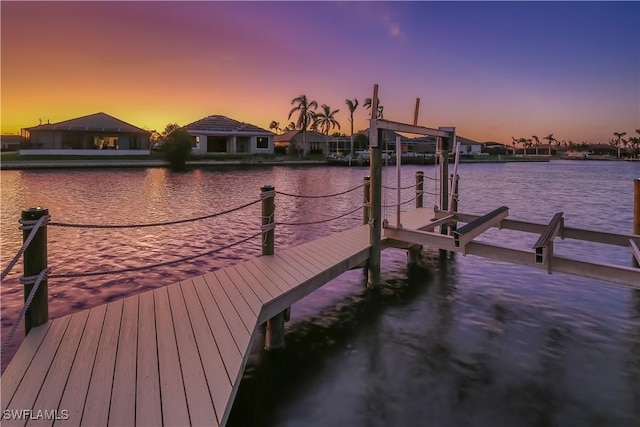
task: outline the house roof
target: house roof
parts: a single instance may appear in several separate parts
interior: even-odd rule
[[[273,133],[269,131],[248,123],[241,122],[221,115],[211,115],[182,127],[182,129],[193,132],[225,134],[233,134],[237,133],[242,134],[260,134],[273,135]]]
[[[275,141],[279,142],[302,141],[302,130],[293,130],[284,133],[275,137]],[[326,135],[315,131],[307,130],[306,134],[306,138],[308,142],[315,141],[319,141],[323,142],[326,141]]]
[[[132,133],[139,133],[150,134],[150,132],[132,125],[107,114],[102,112],[54,123],[25,128],[30,131],[100,131],[109,132]]]

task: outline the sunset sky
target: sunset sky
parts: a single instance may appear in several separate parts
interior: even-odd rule
[[[551,132],[559,140],[607,142],[617,130],[631,133],[640,126],[640,2],[144,2],[1,2],[1,133],[18,133],[21,128],[37,125],[39,120],[55,122],[102,111],[135,125],[161,131],[170,121],[183,125],[217,113],[266,128],[273,119],[286,127],[292,99],[302,94],[335,110],[343,132],[350,133],[345,99],[371,97],[374,83],[379,84],[385,118],[412,123],[415,97],[421,97],[419,124],[430,127],[457,126],[458,134],[476,140],[510,142],[513,137],[544,136]],[[355,114],[355,129],[367,128],[368,111],[359,107]]]

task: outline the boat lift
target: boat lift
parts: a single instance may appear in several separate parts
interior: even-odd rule
[[[640,234],[621,234],[592,230],[566,227],[562,211],[556,213],[547,224],[543,224],[509,219],[509,207],[502,206],[483,215],[456,212],[457,190],[457,169],[459,161],[459,146],[456,142],[455,129],[450,127],[430,128],[417,125],[419,101],[417,99],[413,125],[375,118],[370,119],[371,162],[370,166],[371,184],[370,208],[371,242],[371,254],[369,262],[369,285],[373,286],[380,281],[380,252],[382,235],[393,246],[424,245],[446,251],[462,253],[546,270],[550,274],[556,271],[628,286],[640,290],[640,268],[636,267],[601,263],[554,255],[554,240],[558,237],[618,246],[629,247],[636,264],[640,266]],[[382,218],[381,199],[381,157],[378,142],[382,140],[385,130],[436,137],[439,157],[440,179],[439,196],[440,208],[436,207],[430,223],[420,229],[412,229],[402,226],[400,206],[401,158],[401,141],[396,138],[396,183],[397,195],[395,224],[391,224]],[[479,235],[492,228],[505,229],[538,234],[539,238],[530,250],[515,249],[475,240]],[[451,189],[449,193],[448,155],[451,146],[457,147]],[[377,111],[377,99],[378,86],[375,85],[371,111]],[[458,229],[457,223],[466,223]]]

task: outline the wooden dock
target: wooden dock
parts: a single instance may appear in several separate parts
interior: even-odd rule
[[[269,255],[247,261],[197,277],[53,320],[31,330],[2,376],[2,412],[13,411],[11,417],[4,416],[2,425],[20,425],[107,426],[146,425],[150,426],[225,425],[259,325],[286,309],[319,287],[348,270],[364,263],[369,257],[370,226],[363,225]],[[434,211],[430,209],[419,209],[403,215],[403,222],[415,229],[429,223]]]

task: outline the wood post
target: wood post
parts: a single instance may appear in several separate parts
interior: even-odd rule
[[[274,255],[274,236],[275,214],[275,188],[270,185],[261,186],[262,212],[262,226],[265,233],[262,239],[262,256]],[[284,328],[285,318],[288,314],[288,309],[267,320],[266,324],[264,348],[267,350],[275,350],[284,348]]]
[[[267,320],[265,331],[265,341],[264,346],[265,350],[270,351],[283,349],[285,345],[285,335],[284,331],[285,317],[285,311],[284,311]]]
[[[416,208],[423,208],[424,174],[422,171],[418,171],[415,176],[416,184],[416,205],[415,203]]]
[[[634,181],[634,205],[633,234],[640,235],[640,178],[636,178]]]
[[[262,223],[263,229],[267,232],[263,235],[262,242],[262,255],[274,255],[274,229],[272,225],[275,221],[274,214],[275,208],[275,204],[274,200],[275,196],[275,190],[273,186],[269,185],[261,186],[262,210]]]
[[[634,181],[634,202],[633,225],[633,234],[640,235],[640,178],[636,178]],[[640,267],[640,262],[634,258],[634,263],[632,264],[636,267]]]
[[[370,212],[370,196],[371,188],[370,183],[370,179],[369,175],[364,177],[363,196],[363,225],[369,224]]]
[[[367,286],[371,288],[376,286],[380,283],[381,277],[380,272],[381,264],[380,260],[381,252],[382,212],[381,204],[382,200],[382,159],[380,145],[383,139],[383,131],[374,126],[370,128],[370,166],[371,188],[371,206],[370,213],[371,217],[370,238],[371,247],[370,252],[368,268],[368,275]],[[372,117],[375,117],[377,109],[377,85],[375,85],[372,101]]]
[[[24,277],[30,277],[39,275],[44,269],[48,267],[47,252],[47,230],[46,223],[39,228],[30,244],[24,252],[23,259]],[[48,305],[48,282],[46,276],[41,282],[29,307],[25,314],[25,334],[28,334],[31,328],[44,324],[49,320]],[[48,210],[40,207],[23,210],[21,216],[22,221],[34,222],[44,216],[49,214]],[[35,283],[24,284],[24,299],[26,301]],[[32,230],[33,226],[23,226],[23,243],[27,239]]]
[[[453,192],[452,190],[451,211],[453,212],[457,212],[458,210],[458,193],[459,175],[456,174],[454,177],[452,174],[452,184]],[[450,227],[452,231],[456,231],[457,227],[457,223],[453,222],[450,226]]]
[[[439,202],[441,210],[447,210],[449,205],[448,200],[448,179],[449,175],[448,170],[448,162],[449,148],[453,142],[451,137],[440,137],[440,151],[439,160],[440,166],[439,170],[440,188]],[[441,225],[440,230],[441,234],[448,234],[448,227],[445,225]],[[442,130],[448,130],[448,128],[438,128]]]

